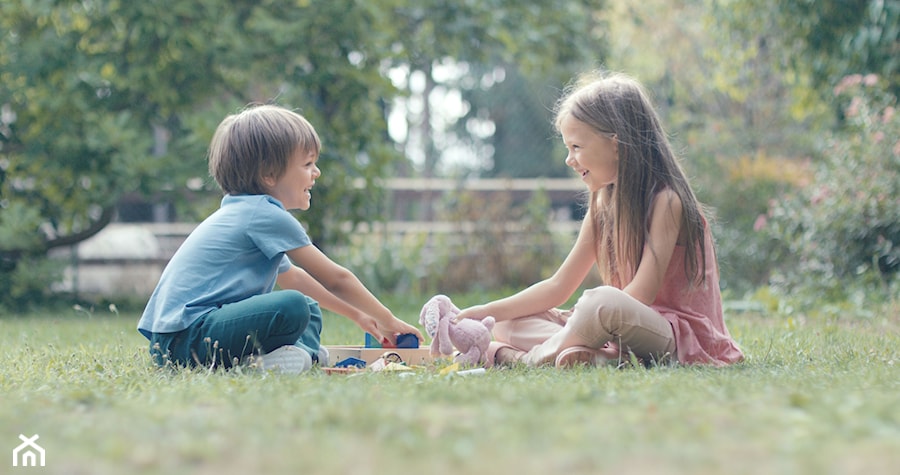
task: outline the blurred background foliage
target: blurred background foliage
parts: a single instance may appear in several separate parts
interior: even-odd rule
[[[218,206],[220,195],[206,173],[205,150],[220,118],[252,102],[275,102],[299,110],[315,125],[323,140],[322,169],[311,210],[300,215],[318,246],[329,247],[353,241],[355,225],[387,219],[383,179],[390,177],[566,177],[569,173],[550,121],[552,105],[567,82],[580,72],[598,67],[624,71],[640,79],[652,93],[702,200],[713,209],[724,288],[729,297],[808,295],[810,300],[885,299],[897,294],[900,136],[894,110],[900,85],[900,2],[875,0],[729,0],[628,2],[621,0],[538,1],[488,0],[473,1],[161,0],[150,2],[9,0],[0,7],[0,306],[11,309],[46,300],[61,264],[46,261],[47,251],[80,242],[144,203],[148,220],[197,222]],[[374,288],[428,292],[529,283],[555,267],[568,245],[549,238],[548,204],[539,197],[524,203],[459,195],[446,203],[442,219],[481,223],[463,252],[479,257],[468,260],[450,252],[456,244],[446,242],[437,256],[416,236],[348,246],[347,257]],[[490,226],[498,220],[516,218],[538,238],[515,256],[500,253],[509,237]]]

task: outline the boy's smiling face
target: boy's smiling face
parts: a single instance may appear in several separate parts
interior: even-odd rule
[[[318,152],[305,150],[298,147],[290,158],[284,173],[278,178],[267,176],[264,180],[270,195],[280,201],[286,209],[293,209],[308,210],[311,205],[311,190],[321,173],[317,166]]]

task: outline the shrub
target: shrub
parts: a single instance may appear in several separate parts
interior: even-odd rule
[[[527,202],[516,204],[508,192],[496,192],[488,195],[466,192],[454,194],[454,202],[448,204],[448,212],[445,218],[456,226],[457,230],[451,237],[447,247],[452,257],[446,273],[439,280],[439,287],[469,291],[507,287],[518,288],[532,284],[546,276],[547,267],[558,263],[550,226],[551,207],[547,194],[539,190]]]
[[[351,269],[371,291],[378,293],[390,292],[420,294],[428,291],[421,286],[426,283],[429,269],[435,265],[433,256],[426,252],[426,236],[418,233],[396,233],[386,226],[381,229],[350,236],[350,240],[347,246],[336,246],[333,250],[333,256],[337,261]]]
[[[368,287],[377,292],[402,292],[410,295],[491,290],[501,288],[520,288],[531,284],[548,275],[564,256],[558,255],[556,238],[550,230],[550,202],[545,192],[534,193],[529,201],[515,204],[508,192],[499,192],[486,196],[471,192],[459,191],[445,205],[445,211],[433,225],[448,224],[454,229],[450,233],[429,231],[399,233],[391,230],[389,224],[381,231],[357,234],[346,247],[335,249],[334,258],[352,269]],[[569,246],[574,236],[567,236]]]
[[[55,298],[50,284],[61,281],[63,265],[58,259],[51,259],[41,255],[33,255],[31,256],[23,256],[14,261],[0,258],[0,313],[13,312],[19,313],[43,306]]]
[[[765,218],[764,229],[778,244],[776,258],[780,264],[774,280],[790,291],[804,290],[820,300],[839,301],[861,291],[870,298],[878,293],[888,296],[897,285],[896,278],[900,268],[900,120],[895,111],[896,99],[878,88],[877,76],[848,76],[834,89],[839,103],[845,104],[842,127],[825,141],[821,162],[816,163],[814,179],[806,186],[799,187],[773,201]]]
[[[761,224],[760,215],[764,215],[773,197],[808,180],[810,175],[808,163],[794,159],[770,156],[760,152],[755,155],[747,155],[734,159],[719,158],[716,162],[714,170],[707,169],[706,175],[721,178],[715,183],[711,183],[713,195],[708,203],[713,207],[714,229],[721,272],[721,286],[733,294],[742,295],[768,283],[771,268],[774,264],[771,239],[759,231]]]

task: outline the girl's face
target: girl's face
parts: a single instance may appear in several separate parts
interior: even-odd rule
[[[568,152],[566,164],[578,173],[591,192],[600,190],[616,182],[618,170],[617,140],[614,136],[610,136],[599,133],[587,124],[576,119],[569,114],[560,123],[560,131]]]
[[[311,191],[316,179],[322,174],[317,166],[318,154],[314,151],[303,150],[298,148],[290,158],[284,174],[280,178],[268,177],[263,180],[269,188],[269,194],[281,202],[286,209],[292,209],[309,210],[311,203]]]

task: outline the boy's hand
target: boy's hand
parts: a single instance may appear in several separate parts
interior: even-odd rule
[[[352,319],[364,332],[371,334],[378,341],[384,341],[385,338],[379,327],[377,320],[373,317],[366,314],[361,314]]]
[[[382,323],[378,321],[373,317],[363,314],[354,319],[355,323],[364,331],[370,334],[380,342],[388,341],[392,345],[396,345],[396,337],[400,334],[412,334],[416,336],[419,341],[420,345],[425,341],[420,331],[415,327],[395,317],[390,321],[386,323]]]
[[[404,334],[414,334],[418,340],[420,345],[424,343],[424,339],[419,329],[395,317],[385,325],[380,323],[378,326],[385,338],[380,341],[387,340],[391,346],[395,346],[397,335]]]

